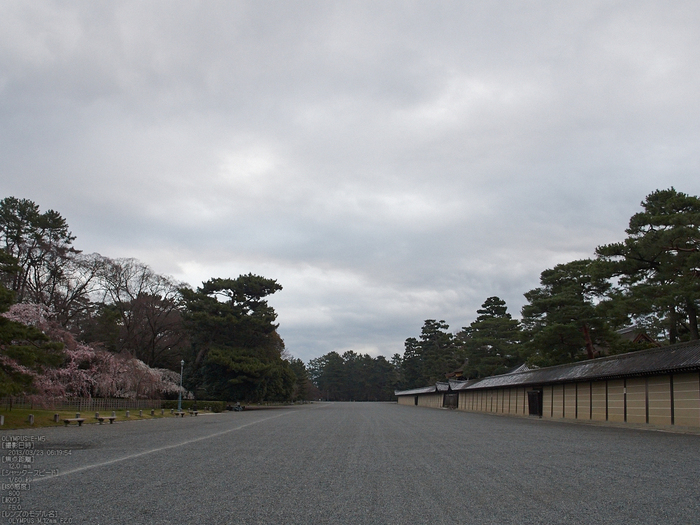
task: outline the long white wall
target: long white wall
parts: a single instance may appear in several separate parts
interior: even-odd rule
[[[567,419],[641,423],[664,426],[671,425],[690,427],[700,427],[700,372],[609,380],[567,383],[542,386],[542,417],[549,419]],[[458,410],[524,416],[529,416],[528,391],[532,391],[533,387],[511,387],[495,389],[473,390],[459,392]],[[443,404],[443,393],[417,395],[417,406],[441,408]],[[408,405],[416,405],[416,396],[399,396],[398,403]]]

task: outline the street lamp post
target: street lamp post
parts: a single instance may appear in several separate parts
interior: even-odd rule
[[[182,384],[183,374],[184,364],[184,360],[181,360],[180,385],[178,399],[178,412],[182,412]]]

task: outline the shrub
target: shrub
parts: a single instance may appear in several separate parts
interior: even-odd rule
[[[217,413],[223,412],[225,409],[226,403],[222,401],[214,401],[200,400],[195,402],[194,400],[182,400],[182,410],[189,410],[196,403],[198,409],[210,408],[212,412]],[[178,409],[178,400],[167,400],[162,402],[161,407],[164,409]]]

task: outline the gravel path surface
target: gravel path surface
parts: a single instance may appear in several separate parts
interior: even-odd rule
[[[45,442],[38,442],[34,469],[58,470],[57,476],[34,477],[30,489],[21,493],[22,510],[50,511],[72,523],[119,524],[306,524],[329,523],[354,524],[555,524],[562,523],[687,524],[700,522],[700,436],[572,424],[374,403],[320,403],[286,409],[63,428],[31,432],[0,432],[3,440],[18,434],[45,436]]]

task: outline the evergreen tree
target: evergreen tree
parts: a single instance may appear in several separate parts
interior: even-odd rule
[[[466,361],[463,371],[463,378],[478,378],[507,372],[522,361],[517,350],[522,336],[519,322],[513,319],[507,311],[506,302],[497,297],[489,297],[477,312],[478,318],[458,334],[457,338],[462,341],[466,356]]]
[[[306,367],[303,361],[297,358],[292,358],[290,361],[290,367],[295,376],[294,389],[292,397],[295,401],[300,401],[309,400],[310,392],[311,392],[309,375]]]
[[[643,323],[645,319],[658,319],[664,323],[670,344],[685,339],[698,339],[698,310],[700,306],[700,199],[671,189],[652,192],[641,204],[644,210],[632,216],[626,231],[628,236],[624,241],[598,247],[599,271],[606,277],[618,278],[623,291],[615,297],[631,320]]]
[[[401,389],[410,389],[425,386],[426,382],[423,370],[423,359],[419,342],[416,338],[410,337],[405,340],[404,347],[404,353],[401,359]]]
[[[31,393],[35,390],[34,383],[36,377],[48,367],[55,367],[61,365],[65,359],[62,343],[52,341],[38,328],[17,322],[0,315],[0,396],[15,395],[26,393]],[[0,283],[0,313],[7,312],[14,301],[14,293]],[[14,258],[0,251],[0,273],[13,273],[17,268]]]
[[[409,389],[423,386],[440,381],[445,381],[448,373],[454,370],[462,364],[464,359],[464,350],[454,336],[448,331],[449,327],[444,320],[437,321],[429,318],[424,322],[419,340],[413,337],[405,339],[405,348],[401,363],[399,387]]]
[[[282,288],[275,280],[249,274],[235,279],[211,279],[195,291],[187,288],[181,289],[185,309],[184,318],[189,332],[192,349],[186,373],[187,387],[197,393],[226,400],[242,399],[252,401],[287,398],[291,397],[294,384],[294,375],[288,363],[282,359],[284,343],[277,333],[276,314],[264,298]]]
[[[18,267],[18,271],[5,275],[4,284],[15,293],[17,302],[31,302],[54,307],[60,300],[60,294],[66,283],[66,269],[73,255],[79,253],[72,246],[74,237],[69,230],[67,222],[58,212],[51,210],[41,213],[38,205],[30,200],[8,197],[0,200],[0,246],[4,252],[14,258]]]
[[[446,374],[453,371],[464,362],[464,352],[455,340],[454,336],[448,331],[449,327],[444,320],[437,321],[430,319],[425,321],[419,341],[420,351],[423,363],[423,376],[426,384],[433,383],[446,380]]]
[[[318,358],[311,360],[309,364],[309,368],[313,382],[320,391],[323,399],[334,401],[345,400],[346,384],[346,376],[343,359],[337,352],[333,351]]]
[[[616,336],[609,326],[603,312],[595,301],[610,290],[610,282],[591,274],[591,260],[579,260],[556,266],[552,269],[545,270],[541,275],[541,286],[526,293],[525,296],[529,303],[522,308],[523,321],[527,340],[526,349],[530,363],[542,366],[547,366],[571,362],[588,357],[592,358],[597,355],[599,347],[608,346],[616,341]]]

